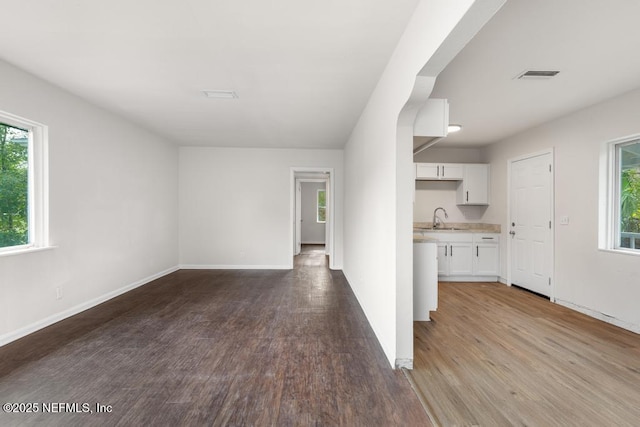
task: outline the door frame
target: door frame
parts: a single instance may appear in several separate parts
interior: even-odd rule
[[[551,218],[550,241],[550,270],[549,272],[551,280],[550,293],[549,297],[551,302],[555,302],[555,276],[555,228],[556,224],[555,215],[555,164],[554,147],[540,151],[511,158],[507,160],[507,213],[505,234],[507,242],[506,254],[507,270],[507,285],[512,286],[512,240],[509,235],[511,219],[512,167],[513,163],[545,155],[550,155],[551,172],[550,183],[550,214]]]
[[[301,238],[302,231],[301,228],[302,216],[301,207],[302,197],[296,197],[295,206],[295,235],[294,255],[298,255],[298,242]],[[329,193],[327,187],[329,179],[327,178],[295,178],[296,194],[301,193],[302,187],[304,183],[325,183],[325,191],[327,195]],[[327,247],[328,247],[327,242],[329,241],[328,234],[328,220],[327,220],[324,227],[325,231],[324,236],[325,253],[329,254]]]
[[[290,167],[290,226],[290,261],[289,268],[293,270],[294,264],[293,258],[295,254],[297,243],[297,219],[296,198],[298,184],[301,182],[326,182],[325,189],[327,193],[326,201],[327,203],[327,220],[325,226],[325,250],[329,258],[329,269],[336,269],[335,264],[335,247],[334,243],[335,235],[335,175],[334,168],[312,167]]]

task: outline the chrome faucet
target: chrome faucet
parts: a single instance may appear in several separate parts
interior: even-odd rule
[[[433,222],[432,227],[435,228],[433,229],[438,228],[438,224],[442,224],[443,222],[437,215],[437,211],[441,209],[444,213],[445,219],[448,219],[448,215],[445,209],[441,207],[437,207],[434,211],[433,218]]]

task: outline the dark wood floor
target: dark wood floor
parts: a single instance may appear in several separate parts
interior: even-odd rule
[[[310,425],[397,426],[430,425],[420,402],[401,372],[391,369],[342,273],[326,268],[326,256],[321,252],[300,255],[293,271],[179,271],[83,313],[0,348],[0,402],[39,403],[42,413],[42,402],[81,403],[112,405],[112,413],[94,414],[0,414],[0,425],[60,425],[64,426],[111,425],[189,425],[306,426]]]
[[[440,283],[439,305],[430,322],[414,322],[415,348],[414,370],[409,374],[434,417],[434,422],[444,426],[640,426],[640,336],[552,303],[545,299],[522,290],[500,284]]]

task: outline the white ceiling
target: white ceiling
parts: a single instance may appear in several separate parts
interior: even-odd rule
[[[112,0],[108,1],[48,0],[2,0],[3,23],[0,27],[0,58],[9,62],[181,144],[239,147],[341,148],[347,140],[416,5],[419,0],[331,0],[309,3],[298,0]],[[510,0],[438,77],[432,97],[450,99],[450,121],[464,125],[464,130],[439,142],[437,146],[476,147],[492,143],[533,126],[622,93],[640,87],[640,0]],[[557,69],[561,73],[552,80],[531,81],[513,80],[524,69]],[[237,90],[239,100],[215,100],[206,98],[201,90]]]
[[[450,105],[450,122],[463,124],[463,131],[449,136],[438,143],[437,147],[477,147],[498,141],[528,128],[640,87],[640,0],[508,0],[503,7],[480,31],[437,78],[432,97],[449,99]],[[555,78],[548,80],[513,80],[517,75],[527,69],[548,69],[561,71]]]
[[[105,0],[1,0],[0,58],[169,138],[179,144],[242,147],[340,148],[344,145],[378,80],[419,0],[329,0],[321,1],[279,0]],[[205,98],[202,90],[236,90],[240,99],[218,100]]]

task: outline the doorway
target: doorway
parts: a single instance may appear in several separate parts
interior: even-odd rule
[[[547,151],[542,153],[530,155],[509,161],[509,235],[508,239],[509,267],[508,275],[509,283],[553,299],[553,282],[552,278],[553,264],[553,151]]]
[[[301,188],[300,195],[301,206],[299,219],[300,223],[300,239],[301,245],[305,246],[312,245],[325,247],[326,243],[326,180],[316,180],[298,179]]]
[[[333,200],[334,188],[332,168],[291,168],[292,188],[291,196],[292,242],[291,269],[294,265],[294,257],[304,253],[312,252],[316,254],[321,251],[329,257],[329,268],[334,268],[333,255],[333,249],[334,223],[333,219],[334,205]]]

